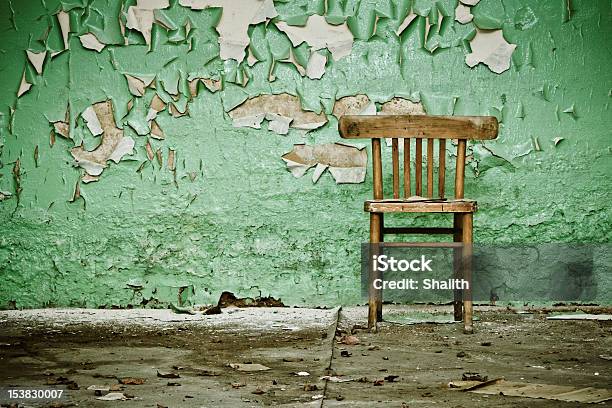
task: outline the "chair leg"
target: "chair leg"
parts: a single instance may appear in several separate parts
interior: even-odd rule
[[[381,295],[377,298],[376,307],[376,316],[377,322],[379,322],[383,320],[382,315],[382,291],[381,289],[380,294]],[[380,212],[380,218],[379,237],[379,241],[380,243],[384,242],[384,214]],[[381,248],[381,252],[384,252],[384,249]]]
[[[374,271],[370,265],[368,281],[369,286],[368,295],[369,293],[368,329],[376,329],[376,323],[382,319],[382,289],[374,289],[374,280],[380,278],[381,272],[379,271]],[[370,213],[370,244],[377,244],[380,242],[382,234],[382,213]],[[374,245],[370,245],[374,256],[378,252]]]
[[[454,289],[454,296],[453,304],[454,314],[454,321],[462,321],[462,291],[459,289]],[[453,265],[454,279],[462,279],[461,265],[462,253],[461,248],[453,248]],[[454,231],[453,240],[455,242],[461,242],[462,238],[461,229],[461,213],[454,213],[453,227]]]
[[[463,277],[469,284],[469,289],[463,291],[463,309],[464,333],[469,334],[473,333],[473,327],[472,318],[473,314],[472,291],[472,261],[473,223],[473,213],[464,213],[461,218],[462,234],[462,241],[464,244],[462,257],[463,261]]]

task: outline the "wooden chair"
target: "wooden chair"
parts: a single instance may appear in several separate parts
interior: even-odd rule
[[[370,244],[383,243],[385,234],[448,234],[453,236],[453,243],[406,243],[405,246],[454,247],[454,263],[455,277],[460,276],[471,282],[471,269],[473,214],[477,209],[477,201],[464,199],[464,180],[467,140],[488,140],[497,138],[498,123],[495,117],[477,117],[410,115],[395,115],[375,116],[342,116],[339,125],[341,137],[349,139],[367,138],[372,139],[373,185],[373,200],[365,201],[364,210],[370,213]],[[383,213],[453,213],[453,228],[385,227]],[[392,138],[393,199],[385,199],[383,193],[381,138]],[[457,322],[463,318],[465,333],[473,332],[471,293],[456,290],[454,294],[454,317]],[[453,199],[446,199],[445,194],[446,139],[457,139],[456,169]],[[375,329],[377,322],[382,320],[382,290],[375,290],[373,284],[376,273],[369,273],[369,305],[368,326]],[[412,196],[410,157],[411,138],[415,139],[415,167],[414,196],[423,196],[423,162],[422,148],[424,138],[427,146],[427,158],[425,198]],[[438,158],[439,163],[437,197],[434,197],[434,140],[438,140]],[[399,142],[403,138],[403,179],[404,195],[400,199],[400,171]]]

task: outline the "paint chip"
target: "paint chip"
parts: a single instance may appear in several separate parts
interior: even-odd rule
[[[149,110],[148,110],[146,118],[147,121],[151,121],[157,118],[158,113],[166,109],[166,105],[164,101],[156,94],[155,94],[150,104]]]
[[[63,121],[53,122],[54,132],[57,134],[67,139],[70,139],[70,127],[68,123]]]
[[[105,44],[101,43],[94,34],[90,33],[88,33],[80,36],[79,37],[81,43],[84,48],[89,49],[96,50],[94,51],[100,52],[105,46]]]
[[[471,13],[471,9],[470,7],[460,3],[456,6],[458,7],[455,10],[455,20],[461,24],[466,24],[472,21],[474,16]]]
[[[402,23],[400,25],[396,31],[396,35],[400,36],[403,32],[417,16],[414,12],[410,12],[406,17]]]
[[[319,50],[325,48],[329,49],[335,62],[351,53],[354,38],[346,23],[338,25],[331,25],[326,21],[324,16],[316,15],[311,15],[308,19],[305,26],[293,26],[289,25],[285,22],[279,22],[275,24],[279,29],[287,34],[294,47],[298,46],[304,42],[311,46],[313,51]]]
[[[312,145],[298,144],[294,145],[293,150],[282,156],[283,161],[285,161],[288,170],[297,178],[304,176],[309,168],[316,167],[312,179],[315,184],[324,172],[328,169],[337,184],[346,183],[361,183],[365,180],[367,161],[367,154],[364,148],[359,148],[354,146],[338,143]]]
[[[127,11],[126,23],[126,27],[141,32],[145,41],[150,50],[151,44],[151,35],[153,23],[156,21],[155,10],[160,9],[164,9],[170,7],[169,0],[138,0],[136,6],[130,6]]]
[[[213,93],[218,91],[222,89],[222,84],[221,80],[217,80],[210,78],[203,78],[202,81],[207,89]]]
[[[28,82],[27,82],[25,74],[25,70],[24,70],[20,84],[19,88],[17,92],[17,97],[20,97],[28,91],[29,91],[32,86],[32,84]]]
[[[143,96],[147,87],[152,83],[156,76],[138,76],[134,75],[124,74],[128,83],[128,87],[131,94],[138,97]]]
[[[318,52],[313,52],[310,57],[306,69],[306,74],[308,78],[313,79],[319,79],[323,76],[325,72],[325,68],[327,61],[327,57]]]
[[[470,43],[472,53],[466,55],[465,61],[468,66],[473,67],[482,62],[489,67],[491,71],[499,74],[509,69],[511,56],[517,45],[509,43],[504,39],[502,30],[485,30],[477,29],[477,33]]]
[[[163,130],[161,129],[155,120],[152,120],[150,124],[151,130],[151,137],[158,140],[163,140],[165,137]]]
[[[152,26],[155,19],[153,10],[142,8],[135,6],[129,6],[127,13],[126,27],[141,32],[147,46],[151,47],[151,36]]]
[[[578,119],[578,115],[576,111],[575,104],[572,104],[571,106],[567,108],[562,111],[563,113],[567,113],[573,120],[577,120]]]
[[[290,121],[290,127],[298,129],[311,130],[321,127],[327,123],[327,119],[325,115],[303,110],[297,97],[289,94],[281,94],[277,95],[262,95],[251,98],[228,113],[232,119],[234,127],[249,127],[259,129],[264,119],[271,121],[269,125],[269,129],[280,134],[287,134],[278,131],[285,131],[285,123],[287,126],[287,132]]]
[[[92,176],[88,174],[84,174],[81,178],[82,182],[86,184],[93,182],[95,182],[99,180],[99,176]]]
[[[47,51],[41,52],[35,52],[27,50],[26,51],[27,57],[30,62],[34,67],[36,71],[40,76],[41,73],[42,75],[44,62],[47,54]]]
[[[564,138],[562,137],[556,137],[552,140],[554,144],[554,146],[557,146],[560,142],[564,140]]]
[[[59,11],[57,14],[57,18],[60,26],[62,37],[64,45],[64,49],[69,49],[69,44],[70,22],[70,18],[68,13],[64,11]]]
[[[91,106],[86,108],[84,112],[80,115],[85,121],[90,132],[95,136],[97,136],[103,133],[102,127],[98,119],[98,117],[93,107]]]
[[[97,176],[101,174],[103,169],[107,167],[107,161],[111,160],[117,163],[127,154],[133,154],[134,140],[130,137],[124,137],[123,130],[117,128],[113,114],[113,108],[111,100],[94,104],[91,108],[101,126],[103,131],[100,144],[92,151],[86,151],[82,145],[71,149],[71,153],[75,160],[78,166],[84,168],[87,173],[92,176]]]

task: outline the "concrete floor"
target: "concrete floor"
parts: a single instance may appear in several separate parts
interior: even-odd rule
[[[477,308],[476,334],[463,335],[459,323],[382,324],[377,334],[362,329],[366,320],[366,307],[355,307],[338,310],[275,308],[223,309],[223,314],[211,316],[176,314],[168,310],[63,310],[0,311],[0,386],[47,386],[68,388],[68,400],[57,406],[106,407],[253,407],[271,405],[295,407],[573,407],[581,404],[548,400],[476,394],[449,389],[448,382],[461,379],[463,372],[477,372],[490,378],[503,377],[507,380],[582,387],[608,388],[612,382],[612,362],[599,356],[610,356],[612,348],[612,321],[547,321],[545,313],[518,313],[502,308]],[[407,322],[409,318],[443,321],[449,316],[450,307],[407,307],[389,306],[385,308],[385,319]],[[101,401],[88,386],[107,386],[129,397],[128,401]],[[264,371],[244,372],[230,366],[237,363],[261,364],[271,369]],[[352,345],[340,343],[341,335],[355,335],[360,344]],[[120,378],[144,379],[143,385],[120,384]],[[322,378],[328,374],[353,381],[336,382]],[[32,403],[24,406],[50,406]]]

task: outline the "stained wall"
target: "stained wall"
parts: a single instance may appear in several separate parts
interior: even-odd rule
[[[0,307],[164,305],[214,302],[225,289],[242,296],[271,295],[296,306],[359,303],[359,244],[367,239],[367,216],[362,212],[363,200],[371,195],[371,173],[364,174],[360,146],[349,148],[357,160],[349,165],[333,162],[339,138],[335,113],[385,113],[397,106],[400,112],[454,115],[495,115],[501,123],[499,139],[470,145],[465,194],[478,199],[481,210],[476,214],[475,241],[486,243],[557,242],[610,242],[611,232],[610,104],[612,93],[612,12],[609,0],[537,0],[426,1],[356,0],[226,1],[8,0],[0,4],[0,84]],[[296,145],[321,146],[333,159],[296,161],[287,155]],[[418,215],[412,223],[422,225],[427,218]],[[523,272],[516,279],[528,281],[531,273]],[[598,300],[612,299],[604,290]]]

